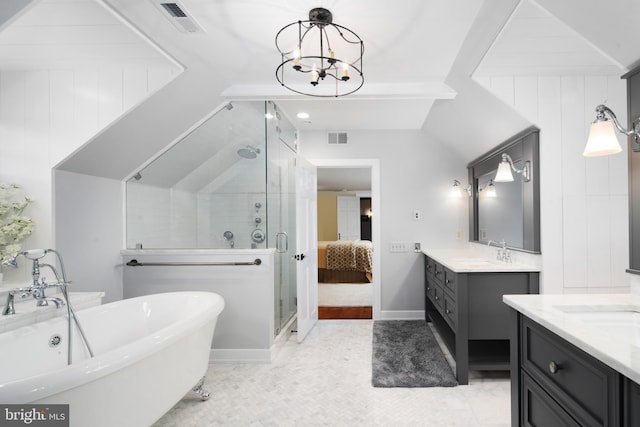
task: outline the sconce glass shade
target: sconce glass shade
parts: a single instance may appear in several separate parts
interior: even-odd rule
[[[455,180],[454,179],[454,183],[451,189],[450,196],[453,198],[458,198],[462,197],[462,189],[459,181]]]
[[[511,167],[508,161],[503,159],[499,164],[498,169],[496,175],[494,179],[495,182],[513,182],[514,180],[511,170]]]
[[[493,180],[490,180],[489,185],[488,183],[487,189],[486,196],[491,198],[495,198],[497,197],[496,188],[494,184],[493,185]]]
[[[603,120],[597,120],[592,123],[590,129],[588,140],[582,155],[587,157],[608,155],[618,153],[622,151],[622,149],[617,139],[612,120],[605,119]]]

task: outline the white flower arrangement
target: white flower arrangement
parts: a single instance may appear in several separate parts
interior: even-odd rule
[[[0,262],[8,259],[21,249],[21,242],[31,234],[34,228],[34,224],[32,219],[23,215],[24,209],[33,201],[27,197],[18,201],[11,201],[20,187],[15,184],[0,184]]]

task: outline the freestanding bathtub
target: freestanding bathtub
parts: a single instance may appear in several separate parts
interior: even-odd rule
[[[176,292],[158,294],[128,299],[78,311],[77,314],[95,356],[90,358],[74,326],[72,365],[67,365],[67,320],[64,316],[0,334],[0,403],[69,404],[70,426],[150,426],[197,384],[207,370],[212,339],[217,319],[224,307],[224,300],[220,295],[208,292]]]

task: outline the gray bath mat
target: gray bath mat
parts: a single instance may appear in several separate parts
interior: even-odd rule
[[[408,321],[375,321],[373,328],[373,357],[372,382],[374,387],[451,387],[457,385],[457,381],[438,344],[430,328],[424,320],[412,320]]]

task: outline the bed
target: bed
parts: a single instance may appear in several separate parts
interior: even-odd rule
[[[372,245],[370,241],[362,240],[351,241],[341,240],[336,241],[318,241],[318,281],[321,283],[370,283],[372,280]]]

